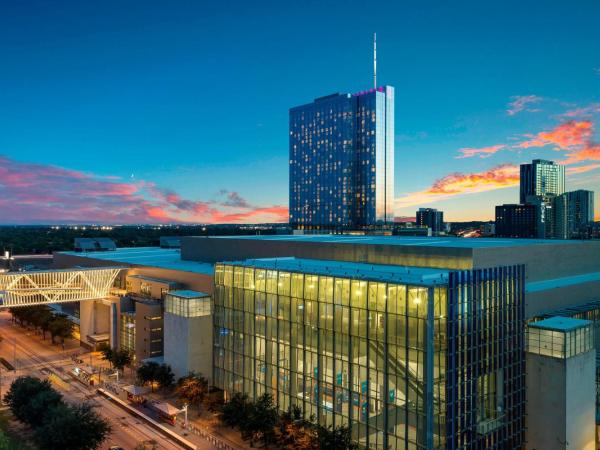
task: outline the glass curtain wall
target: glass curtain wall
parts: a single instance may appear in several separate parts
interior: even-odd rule
[[[420,449],[445,447],[446,417],[445,384],[447,357],[446,324],[447,286],[431,287],[369,281],[364,279],[339,278],[320,274],[299,273],[217,263],[215,270],[214,310],[215,316],[214,378],[227,393],[242,391],[255,398],[264,393],[270,393],[283,411],[297,404],[307,417],[313,416],[326,425],[350,425],[354,439],[364,447],[387,449]]]

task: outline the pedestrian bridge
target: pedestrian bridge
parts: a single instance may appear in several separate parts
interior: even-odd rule
[[[96,300],[108,297],[118,274],[123,269],[117,267],[84,268],[57,270],[14,272],[0,273],[0,307],[13,307],[46,304],[92,300]]]

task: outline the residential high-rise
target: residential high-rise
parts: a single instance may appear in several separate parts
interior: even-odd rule
[[[443,212],[436,209],[430,208],[420,208],[416,213],[416,222],[417,226],[426,227],[430,228],[433,234],[440,233],[444,228]]]
[[[578,190],[565,193],[557,197],[555,201],[555,219],[556,223],[555,230],[555,234],[557,238],[568,239],[574,237],[578,237],[594,220],[594,192],[586,190]]]
[[[539,227],[540,219],[540,210],[539,206],[532,204],[505,204],[496,206],[495,225],[496,223],[496,236],[503,237],[536,238],[540,237],[540,231]]]
[[[525,204],[528,196],[544,196],[548,194],[560,195],[565,192],[565,167],[552,161],[537,159],[530,164],[522,164],[520,167],[520,203]]]
[[[294,229],[337,230],[359,229],[393,222],[394,180],[394,89],[389,85],[354,94],[334,94],[316,99],[311,103],[290,109],[289,118],[289,218],[290,224]]]

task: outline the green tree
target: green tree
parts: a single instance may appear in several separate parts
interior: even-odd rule
[[[73,337],[73,330],[74,326],[67,316],[62,314],[56,314],[49,324],[49,330],[51,334],[51,338],[53,343],[57,337],[61,339],[61,343],[64,343],[65,339]]]
[[[24,376],[18,378],[12,382],[11,386],[4,399],[14,415],[19,421],[33,425],[47,409],[40,411],[35,410],[32,406],[41,407],[53,404],[60,401],[60,394],[56,393],[47,379],[43,381],[37,378],[29,376]],[[51,394],[47,394],[52,391],[58,395],[58,400]],[[40,396],[39,400],[36,399]]]
[[[129,351],[122,349],[113,351],[112,360],[112,365],[118,370],[123,370],[125,366],[129,365],[132,361],[132,357]]]
[[[160,364],[151,361],[142,364],[137,370],[137,377],[140,384],[145,384],[150,383],[153,391],[154,388],[154,384],[158,384],[163,389],[167,388],[173,385],[175,377],[169,365],[164,364]]]
[[[178,382],[176,389],[176,391],[179,397],[186,400],[191,404],[196,405],[200,410],[200,406],[208,391],[208,380],[200,375],[196,375],[192,373],[186,377],[181,378]]]
[[[351,431],[348,426],[339,426],[334,428],[330,426],[326,427],[321,425],[316,425],[315,443],[315,447],[321,450],[354,450],[358,448],[358,445],[352,440]]]
[[[262,439],[266,448],[268,448],[269,443],[273,442],[275,427],[279,420],[279,413],[271,395],[265,393],[258,398],[255,402],[250,403],[249,413],[246,419],[242,424],[242,429],[250,436],[251,442],[251,446],[255,438]]]
[[[112,368],[114,355],[114,350],[108,344],[104,343],[103,343],[99,345],[98,349],[102,355],[102,360],[108,361]]]
[[[41,450],[93,450],[99,448],[109,435],[111,431],[109,422],[96,413],[88,403],[76,406],[69,406],[64,403],[60,403],[49,410],[43,423],[35,429],[34,437],[36,442]]]
[[[44,309],[44,310],[40,312],[39,319],[39,328],[41,329],[43,338],[45,341],[46,337],[46,332],[48,332],[50,328],[51,323],[54,318],[54,314],[47,308]]]
[[[238,427],[246,420],[249,415],[250,404],[249,399],[247,394],[238,392],[233,394],[230,400],[221,407],[220,416],[223,423],[233,428]]]

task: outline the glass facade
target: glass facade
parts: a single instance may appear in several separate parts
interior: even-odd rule
[[[132,312],[121,312],[120,319],[121,319],[120,334],[120,348],[129,352],[133,355],[135,355],[135,314]]]
[[[394,178],[394,90],[390,85],[355,94],[335,94],[317,99],[312,103],[291,109],[289,122],[290,146],[290,223],[295,229],[339,229],[358,228],[393,222]]]
[[[165,294],[165,312],[168,313],[183,317],[198,317],[211,315],[212,310],[211,305],[211,298],[206,294],[201,294],[196,296],[187,294],[179,295],[177,291],[172,291],[169,293]]]
[[[354,439],[364,448],[401,449],[433,449],[518,448],[521,429],[516,424],[522,417],[522,365],[523,340],[521,271],[517,268],[496,271],[451,273],[451,278],[436,283],[404,283],[380,277],[371,280],[364,272],[346,276],[271,268],[253,263],[216,264],[214,299],[214,378],[226,392],[244,391],[254,398],[266,392],[272,395],[282,411],[293,405],[300,406],[306,417],[313,416],[326,425],[350,425]],[[481,365],[470,361],[475,350],[486,353]],[[513,359],[520,348],[520,358]]]
[[[549,194],[560,195],[565,192],[565,167],[552,161],[537,159],[530,164],[522,164],[520,167],[520,203],[525,204],[528,196],[545,196]]]

